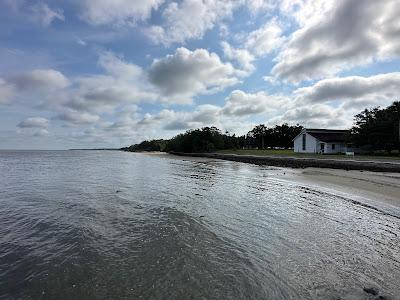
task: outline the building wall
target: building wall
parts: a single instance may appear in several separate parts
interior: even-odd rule
[[[312,136],[307,133],[305,133],[306,135],[306,150],[303,150],[303,142],[302,144],[303,138],[303,132],[294,139],[294,152],[301,153],[317,153],[319,149],[317,148],[319,144],[317,140]]]
[[[325,149],[324,153],[332,154],[337,153],[345,153],[347,150],[346,144],[342,143],[325,143]],[[335,149],[332,149],[332,144],[335,144]]]
[[[344,153],[348,151],[355,151],[351,148],[347,148],[347,143],[327,143],[321,142],[309,134],[304,130],[293,140],[294,146],[294,152],[301,153],[321,153],[321,143],[324,143],[324,149],[323,153],[329,154],[340,153]],[[303,136],[304,132],[306,135],[306,150],[303,150]],[[332,149],[332,144],[335,144],[335,149]]]

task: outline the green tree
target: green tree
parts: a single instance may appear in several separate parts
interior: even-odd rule
[[[303,127],[299,125],[291,126],[286,123],[283,123],[285,124],[275,126],[272,131],[272,139],[273,143],[272,147],[279,147],[287,149],[293,147],[293,140],[301,131]]]
[[[261,149],[264,149],[265,147],[265,140],[267,136],[268,130],[268,129],[264,124],[260,124],[260,125],[255,126],[248,134],[249,137],[254,139],[257,147]]]
[[[184,152],[192,153],[199,152],[212,152],[218,150],[226,149],[226,146],[231,145],[236,143],[231,139],[233,138],[223,134],[218,128],[214,127],[205,127],[201,129],[189,130],[186,133],[177,135],[168,142],[166,148],[167,151]]]
[[[291,126],[286,123],[281,125],[277,125],[273,128],[269,128],[262,124],[256,126],[246,135],[249,140],[249,144],[252,144],[258,148],[263,149],[266,147],[279,147],[287,149],[293,147],[293,139],[299,134],[303,127],[299,125]]]
[[[390,153],[391,153],[393,149],[400,149],[400,136],[399,132],[400,126],[400,102],[396,101],[386,108],[377,107],[370,109],[366,109],[355,116],[354,124],[351,130],[351,141],[357,146],[370,151],[385,150]]]

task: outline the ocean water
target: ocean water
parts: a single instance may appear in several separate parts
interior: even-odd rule
[[[400,299],[400,218],[354,201],[338,192],[279,179],[273,176],[282,169],[224,161],[197,161],[183,158],[108,151],[0,151],[0,299],[317,299],[376,299],[380,296],[390,299]]]

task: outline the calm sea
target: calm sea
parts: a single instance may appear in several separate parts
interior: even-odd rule
[[[339,193],[276,178],[274,174],[283,170],[226,161],[198,161],[172,157],[108,151],[0,151],[0,299],[296,299],[355,299],[371,297],[363,288],[371,288],[380,295],[393,299],[400,299],[400,219],[369,207],[360,205]]]

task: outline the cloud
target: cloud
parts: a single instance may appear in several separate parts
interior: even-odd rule
[[[220,121],[220,107],[208,104],[198,106],[192,111],[176,111],[168,109],[165,109],[154,115],[147,114],[138,124],[144,126],[149,127],[157,127],[161,130],[179,132],[181,132],[188,129],[192,129],[207,126],[215,126],[221,125]]]
[[[237,49],[233,48],[230,44],[224,41],[221,44],[224,54],[226,58],[232,60],[237,61],[242,69],[247,73],[252,72],[255,68],[254,64],[253,63],[255,59],[254,55],[250,53],[247,49]]]
[[[247,0],[246,2],[247,6],[252,13],[254,14],[275,8],[276,4],[273,0]]]
[[[231,15],[233,10],[244,2],[242,1],[218,0],[184,0],[179,3],[175,2],[169,3],[162,14],[163,22],[161,26],[156,25],[144,30],[147,35],[153,42],[167,45],[173,43],[183,43],[189,39],[197,39],[202,38],[205,32],[211,29],[217,24],[225,18]]]
[[[67,100],[64,105],[74,110],[90,112],[100,112],[105,110],[109,110],[116,107],[121,104],[129,104],[148,101],[155,101],[158,97],[153,88],[147,81],[145,72],[138,66],[125,61],[120,57],[111,52],[101,52],[99,55],[98,64],[105,72],[105,74],[99,75],[88,75],[79,77],[74,80],[76,87],[68,92]]]
[[[279,83],[278,79],[276,77],[270,76],[265,76],[264,75],[263,80],[266,82],[272,85],[278,85]]]
[[[54,117],[55,120],[61,120],[69,123],[76,124],[91,124],[96,122],[100,120],[100,117],[96,115],[90,114],[86,112],[81,112],[72,110],[68,110]]]
[[[70,84],[69,80],[60,72],[52,69],[37,69],[32,71],[18,74],[11,77],[7,79],[8,82],[16,86],[16,88],[24,91],[37,90],[44,90],[49,91],[53,90],[62,89],[66,87]]]
[[[54,20],[64,21],[65,19],[64,14],[62,9],[54,8],[50,8],[47,4],[41,1],[31,4],[36,1],[18,0],[3,0],[0,5],[5,4],[9,8],[11,13],[15,16],[12,16],[18,18],[20,17],[31,22],[37,23],[45,27],[49,26]]]
[[[63,12],[61,9],[52,9],[46,4],[42,2],[33,5],[31,9],[33,17],[36,21],[40,23],[44,26],[48,26],[55,20],[57,20],[64,21],[65,19]]]
[[[195,89],[190,91],[190,97],[181,91],[175,93],[173,97],[164,94],[164,90],[153,83],[149,81],[149,70],[143,69],[137,65],[127,62],[123,57],[110,52],[104,51],[99,53],[98,66],[104,71],[99,74],[90,74],[76,77],[66,78],[61,72],[54,70],[36,70],[17,74],[0,83],[0,95],[3,102],[8,101],[9,90],[15,86],[19,90],[18,95],[20,100],[40,100],[38,106],[36,101],[36,108],[54,111],[61,115],[59,119],[77,123],[82,122],[78,116],[75,121],[74,113],[64,114],[65,110],[80,113],[87,113],[93,115],[97,115],[104,112],[111,113],[127,105],[146,102],[160,102],[169,104],[176,103],[187,103],[197,91],[210,92],[210,88],[222,87],[227,79],[217,77],[225,71],[233,72],[233,68],[229,64],[224,65],[215,54],[208,54],[208,60],[201,61],[202,57],[195,55],[189,59],[186,71],[190,71],[190,63],[194,64],[194,73],[188,76],[193,76],[196,84],[205,80],[204,90]],[[208,71],[201,68],[201,63],[205,63],[204,68],[210,68],[209,73],[204,74],[211,77],[203,79],[203,73]],[[149,68],[154,72],[158,71],[152,68],[155,63]],[[168,71],[173,71],[173,65]],[[196,62],[196,57],[201,60]],[[217,65],[212,66],[213,62]]]
[[[281,0],[278,5],[281,13],[286,17],[294,19],[296,23],[302,27],[308,23],[313,23],[315,18],[319,16],[324,15],[327,11],[331,10],[335,3],[335,0]]]
[[[219,118],[221,108],[218,106],[213,105],[209,104],[205,104],[197,107],[194,111],[191,116],[191,121],[194,122],[198,122],[204,124],[213,124],[218,123],[218,116]]]
[[[400,15],[400,7],[397,0],[378,1],[372,0],[359,1],[354,0],[334,1],[323,13],[318,9],[312,10],[319,15],[310,14],[308,21],[303,21],[305,25],[292,34],[288,42],[277,58],[277,63],[272,70],[273,74],[291,82],[297,83],[304,80],[317,79],[332,75],[355,66],[368,64],[376,60],[381,60],[400,55],[400,28],[396,16]]]
[[[8,103],[14,94],[15,93],[15,89],[14,86],[8,83],[4,80],[0,78],[0,104],[4,104]]]
[[[17,127],[22,128],[41,128],[45,129],[47,128],[49,124],[49,120],[45,118],[39,117],[31,117],[24,120],[17,124]]]
[[[186,130],[190,128],[192,128],[192,126],[188,123],[184,121],[178,120],[175,120],[167,122],[163,128],[163,129],[168,130],[172,130],[177,131],[177,130],[181,131]]]
[[[255,93],[247,93],[243,91],[234,91],[227,97],[224,105],[220,106],[209,104],[204,104],[196,106],[191,109],[183,111],[168,109],[163,109],[157,113],[151,114],[150,113],[140,114],[140,109],[136,106],[123,110],[118,121],[114,122],[97,122],[95,127],[88,132],[82,134],[86,138],[92,138],[108,140],[118,137],[125,143],[139,142],[144,139],[159,138],[169,138],[188,129],[193,129],[208,126],[215,126],[221,129],[240,134],[245,134],[254,124],[248,119],[255,114],[267,115],[273,111],[278,111],[285,107],[288,100],[287,98],[279,95],[268,95],[263,92]]]
[[[324,128],[350,128],[352,121],[352,116],[351,112],[345,110],[341,107],[335,108],[329,105],[323,104],[316,104],[312,105],[308,105],[299,107],[295,107],[286,111],[283,115],[279,117],[274,120],[275,123],[279,123],[286,122],[294,124],[297,123],[305,127]]]
[[[240,90],[234,90],[229,96],[226,100],[226,103],[222,109],[222,113],[226,115],[237,116],[237,117],[260,114],[269,111],[280,108],[287,102],[287,98],[282,96],[276,95],[271,96],[262,91],[254,94],[250,93],[246,93]]]
[[[222,107],[210,104],[199,105],[191,111],[176,111],[169,109],[165,109],[156,114],[145,114],[141,120],[137,122],[137,126],[143,126],[147,129],[157,127],[161,130],[173,131],[178,132],[184,130],[208,126],[216,126],[222,129],[234,130],[241,132],[251,126],[247,119],[252,116],[259,114],[267,114],[271,112],[280,110],[286,106],[289,100],[288,97],[277,95],[268,95],[264,92],[252,93],[247,93],[240,90],[235,90],[225,99],[225,103]]]
[[[142,68],[134,64],[127,63],[123,58],[118,56],[111,52],[103,52],[99,54],[98,65],[100,66],[110,74],[116,77],[132,79],[140,79],[143,75]]]
[[[121,0],[116,1],[102,0],[82,0],[82,7],[83,11],[82,18],[91,25],[102,25],[111,24],[119,26],[126,25],[132,25],[140,21],[148,19],[151,15],[152,10],[157,10],[160,5],[165,1],[163,0],[149,0],[143,1]]]
[[[257,30],[250,32],[245,43],[245,48],[256,56],[261,57],[267,54],[280,47],[285,40],[282,36],[283,32],[281,28],[276,19],[270,20]]]
[[[76,43],[79,44],[79,45],[84,47],[87,46],[87,42],[86,42],[83,40],[79,38],[76,38]]]
[[[154,101],[159,98],[153,86],[148,82],[146,73],[138,66],[125,61],[120,57],[110,52],[99,52],[98,65],[104,70],[103,74],[89,75],[80,76],[69,79],[59,71],[51,69],[36,69],[31,71],[19,73],[0,81],[0,98],[2,103],[8,102],[12,96],[16,96],[20,103],[36,100],[36,107],[49,110],[64,111],[64,107],[75,111],[96,112],[100,112],[116,108],[118,105],[148,101]]]
[[[38,137],[48,136],[49,135],[49,131],[46,129],[40,129],[34,133],[33,136]]]
[[[247,34],[241,41],[242,46],[238,48],[235,48],[225,41],[221,43],[225,57],[231,60],[237,61],[243,70],[243,74],[244,76],[248,75],[255,70],[254,62],[256,59],[264,56],[279,48],[285,40],[281,27],[275,19],[272,19],[259,28]]]
[[[400,75],[399,71],[394,73],[381,74],[368,77],[352,76],[337,78],[331,78],[322,80],[311,86],[297,89],[294,93],[299,101],[317,103],[339,100],[345,102],[347,106],[355,105],[359,107],[360,105],[359,101],[361,101],[361,105],[372,104],[370,103],[377,104],[388,103],[395,100],[395,99],[400,93]]]
[[[116,121],[112,122],[108,121],[104,121],[98,122],[98,124],[101,130],[118,137],[124,137],[131,136],[136,134],[136,129],[138,128],[137,123],[140,119],[138,106],[133,104],[134,105],[126,105],[116,116]]]
[[[222,62],[217,54],[211,53],[204,49],[198,49],[191,51],[185,48],[178,48],[173,55],[168,55],[161,59],[154,61],[149,70],[149,79],[161,92],[166,97],[180,97],[183,99],[190,98],[197,94],[213,93],[221,90],[228,86],[232,86],[238,82],[235,71],[231,64]]]
[[[70,92],[69,91],[68,100],[65,104],[65,106],[78,110],[91,111],[99,111],[99,112],[110,109],[124,103],[132,103],[145,101],[154,97],[149,93],[147,93],[137,88],[134,81],[124,80],[105,75],[95,75],[79,78],[76,80],[78,87]]]

